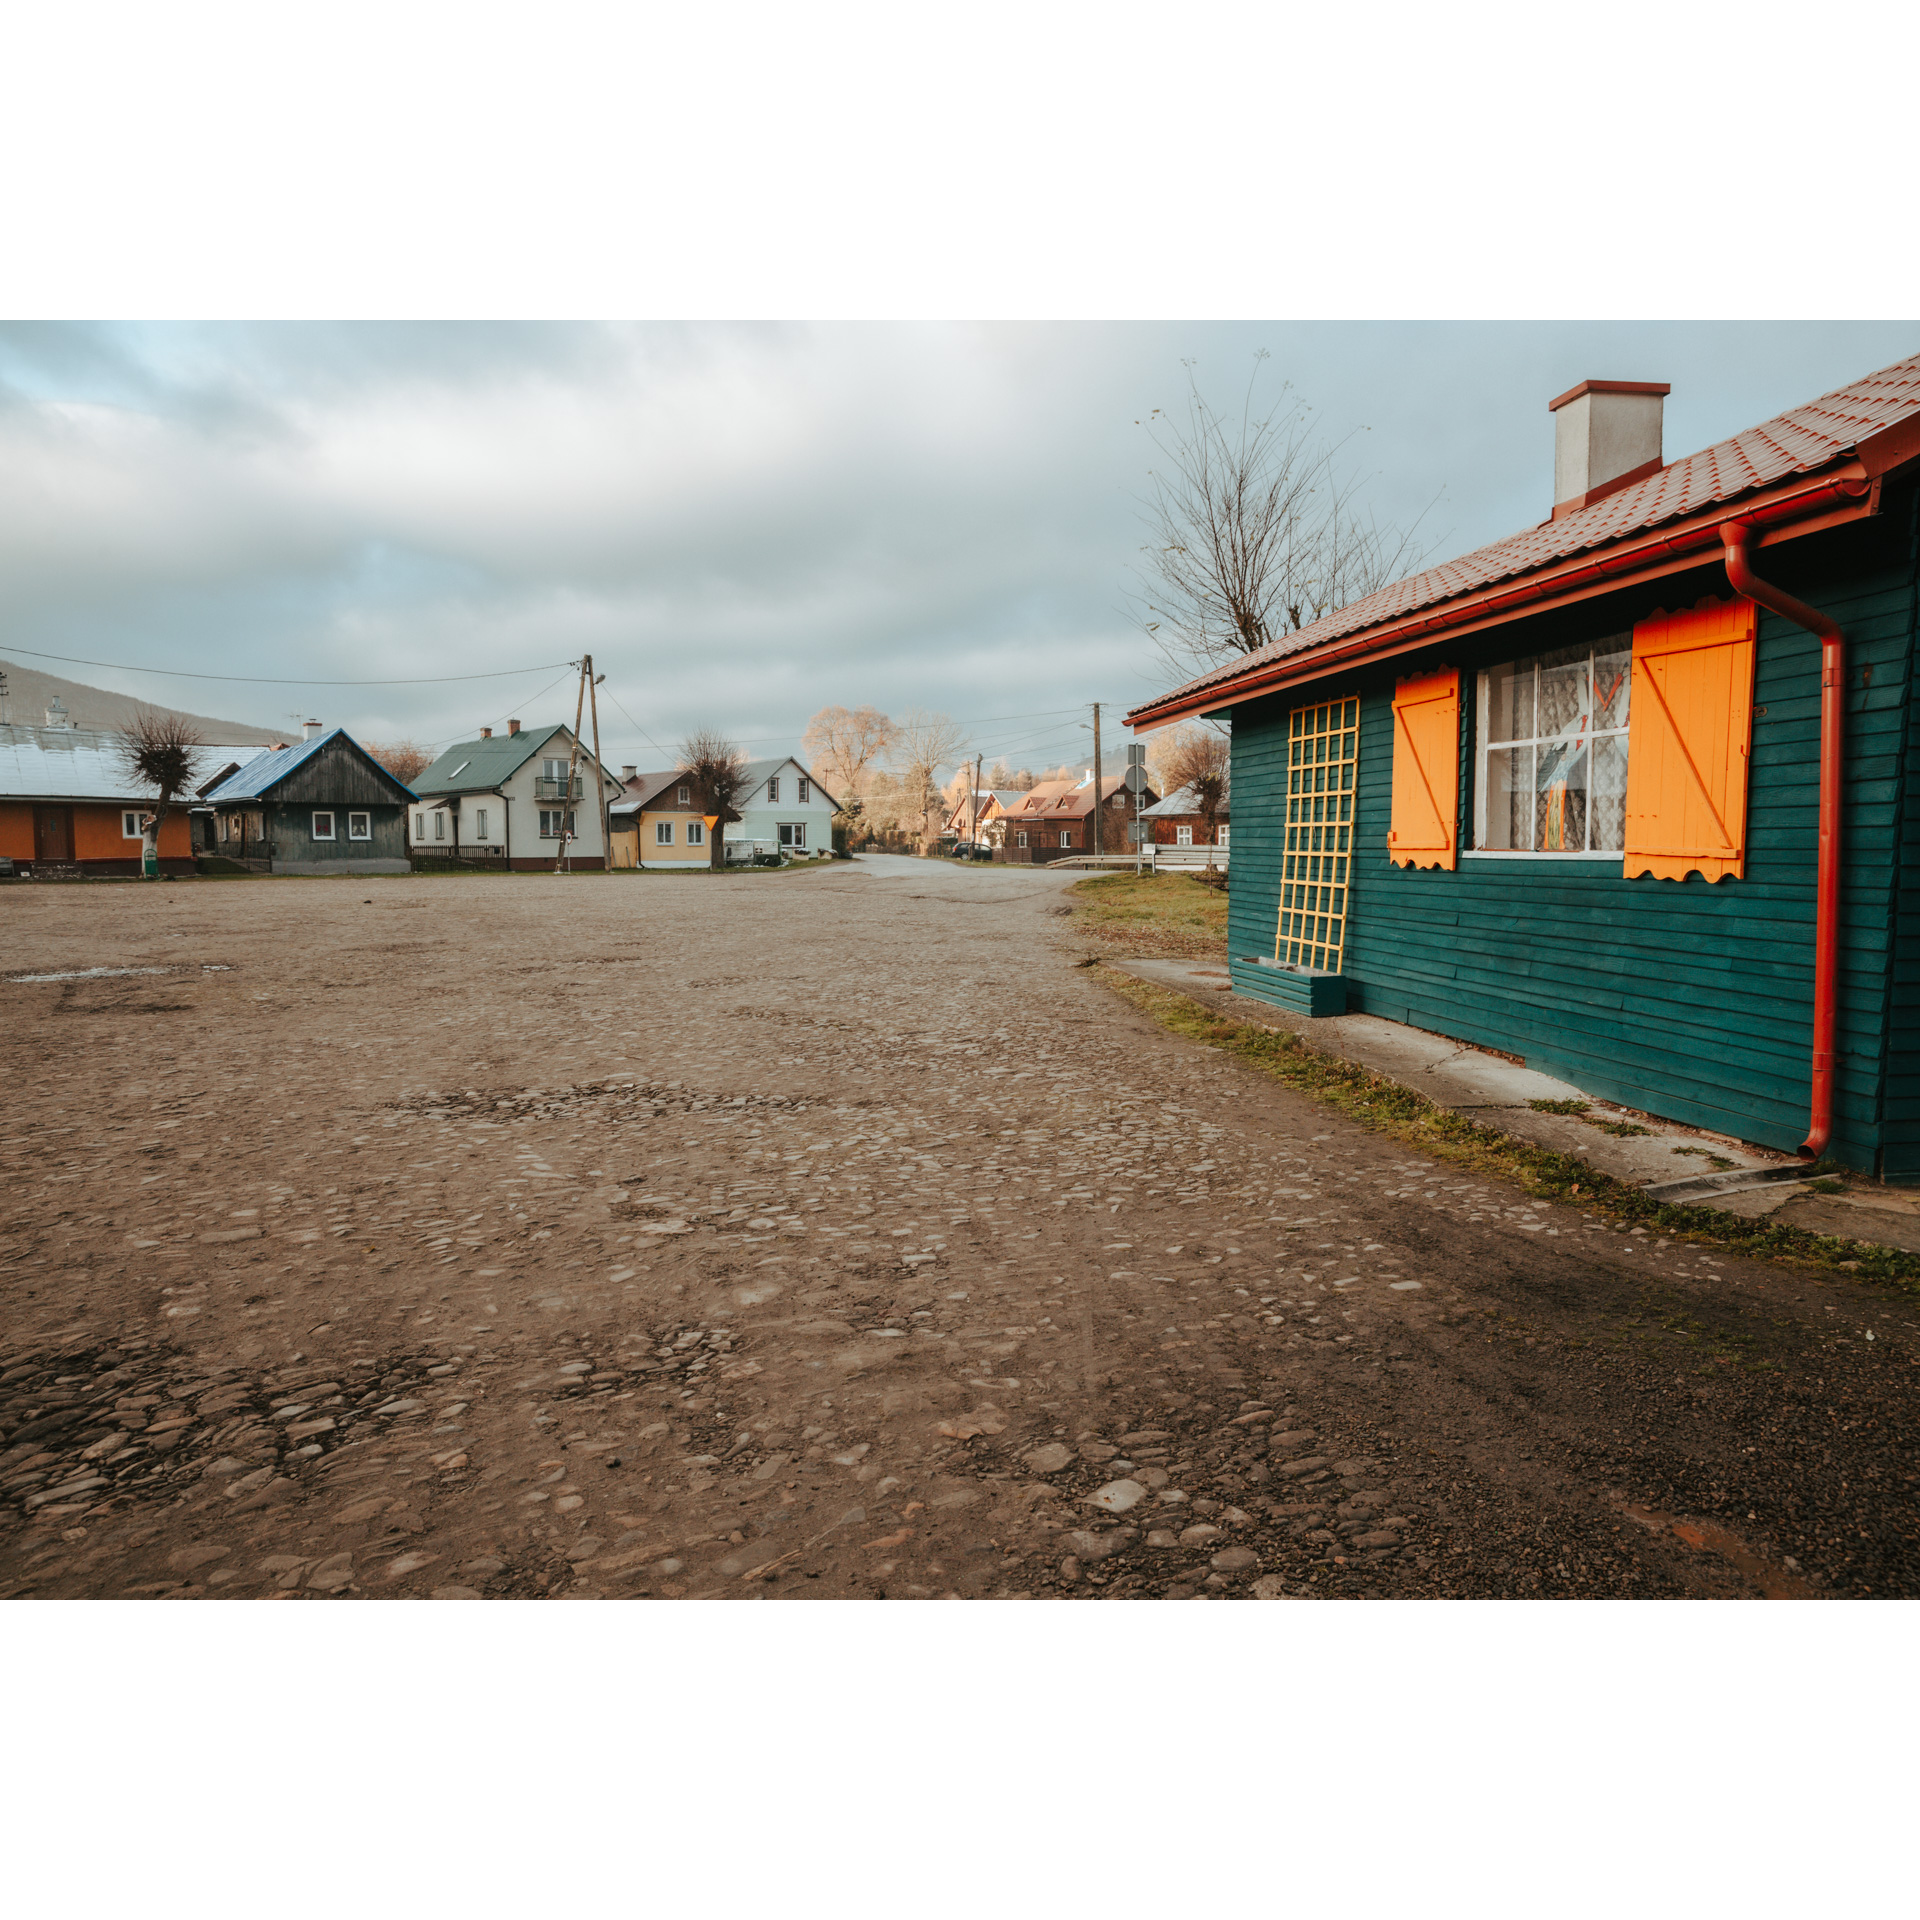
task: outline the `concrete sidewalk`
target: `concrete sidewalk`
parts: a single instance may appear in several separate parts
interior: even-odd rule
[[[1298,1034],[1304,1044],[1419,1091],[1444,1108],[1470,1115],[1516,1137],[1583,1160],[1601,1172],[1676,1204],[1702,1204],[1747,1216],[1770,1215],[1785,1224],[1920,1252],[1920,1194],[1847,1176],[1840,1192],[1815,1192],[1806,1164],[1795,1157],[1626,1109],[1496,1054],[1377,1017],[1354,1014],[1314,1021],[1233,991],[1225,963],[1111,958],[1103,963],[1151,984],[1171,988],[1229,1017]],[[1584,1102],[1584,1113],[1539,1111],[1532,1102]]]

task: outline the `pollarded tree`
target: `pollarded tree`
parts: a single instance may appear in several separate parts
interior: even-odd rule
[[[171,711],[142,705],[116,734],[116,747],[122,762],[135,784],[156,791],[158,804],[142,813],[143,873],[158,873],[158,833],[177,796],[188,790],[198,768],[202,737],[185,717]]]
[[[724,826],[742,819],[737,804],[747,783],[747,762],[739,747],[717,729],[702,729],[689,736],[678,748],[680,769],[687,774],[703,814],[714,822],[709,829],[709,869],[718,870],[724,865]]]

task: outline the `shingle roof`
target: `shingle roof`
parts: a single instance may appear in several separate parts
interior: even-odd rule
[[[1170,701],[1218,687],[1298,654],[1397,620],[1466,595],[1838,462],[1878,436],[1920,418],[1920,355],[1911,356],[1682,459],[1599,501],[1398,581],[1134,709],[1141,714]]]
[[[204,796],[207,803],[215,805],[262,798],[307,760],[319,754],[336,739],[342,739],[371,761],[372,757],[343,728],[336,727],[309,741],[260,753]],[[381,771],[408,798],[416,797],[415,792],[381,767]]]
[[[491,791],[513,775],[544,743],[565,729],[558,723],[545,728],[460,742],[444,751],[414,782],[415,791],[421,795]]]

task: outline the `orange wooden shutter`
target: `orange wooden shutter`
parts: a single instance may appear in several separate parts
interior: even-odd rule
[[[1443,670],[1397,682],[1395,695],[1391,822],[1389,836],[1390,859],[1397,865],[1454,869],[1457,863],[1459,717],[1459,672]]]
[[[1754,602],[1740,598],[1645,620],[1634,629],[1625,820],[1625,876],[1680,880],[1697,871],[1709,882],[1743,875],[1756,623]]]

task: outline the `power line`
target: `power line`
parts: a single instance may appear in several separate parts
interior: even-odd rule
[[[113,671],[249,685],[285,685],[319,687],[359,687],[425,685],[528,676],[533,672],[550,670],[556,663],[544,663],[539,667],[473,674],[441,675],[389,680],[312,680],[197,673],[181,670],[135,667],[14,646],[6,648],[7,653],[59,661],[66,664],[81,664]],[[565,663],[569,671],[573,663]]]

